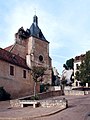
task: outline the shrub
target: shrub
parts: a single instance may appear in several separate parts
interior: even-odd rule
[[[0,101],[7,100],[9,100],[11,95],[5,91],[3,87],[0,87]]]
[[[39,95],[37,93],[36,95],[31,97],[30,99],[33,100],[39,100]]]

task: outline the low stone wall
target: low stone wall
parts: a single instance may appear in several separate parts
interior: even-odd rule
[[[39,93],[38,96],[39,96],[39,100],[41,100],[51,97],[55,96],[59,96],[62,95],[61,91],[48,91],[50,92]],[[20,107],[20,100],[31,100],[31,97],[33,96],[26,96],[18,99],[10,100],[11,107]]]
[[[57,100],[58,99],[54,99],[48,100],[49,99],[45,100],[37,100],[39,101],[35,100],[34,100],[35,103],[35,101],[39,103],[40,103],[39,106],[44,107],[48,107],[46,108],[51,107],[57,106],[63,108],[67,108],[68,106],[68,102],[64,97],[63,99]],[[21,107],[21,105],[20,100],[12,100],[10,101],[11,107]],[[26,106],[29,106],[29,102],[33,102],[34,101],[29,100],[24,100],[24,102],[28,102],[28,105]]]
[[[84,95],[88,94],[88,91],[84,91],[72,90],[65,90],[64,93],[66,95]]]
[[[38,94],[40,99],[43,99],[55,96],[61,96],[62,94],[61,90],[57,90],[59,91],[51,91],[40,93]]]
[[[61,96],[62,94],[63,93],[59,90],[57,91],[51,91],[37,94],[39,95],[39,99],[42,100],[50,97],[57,96]],[[20,100],[31,100],[31,97],[33,96],[25,96],[27,97],[18,98],[20,99],[10,100],[11,107],[20,107]],[[64,93],[66,95],[83,95],[88,94],[88,91],[84,91],[70,90],[65,90]],[[51,105],[52,107],[54,102],[56,106],[56,101],[52,101],[52,105],[50,104]],[[47,100],[46,103],[44,102],[46,101],[44,101],[43,105],[44,103],[47,104],[48,104]],[[59,100],[57,104],[59,104],[60,103],[61,105],[60,101]],[[48,102],[50,103],[50,101]],[[48,106],[49,105],[47,105],[47,106]]]
[[[62,94],[61,90],[57,90],[59,91],[51,91],[40,93],[38,93],[38,96],[40,100],[43,99],[55,96],[61,96]],[[33,95],[31,96],[27,96],[19,98],[19,100],[31,100],[31,99]]]
[[[14,99],[16,100],[10,100],[10,103],[11,107],[20,107],[21,105],[20,104],[20,100],[18,99]]]
[[[40,102],[41,106],[44,107],[52,107],[57,106],[63,108],[67,108],[68,106],[68,101],[66,99],[58,100],[54,100],[56,99],[52,100],[44,100]]]

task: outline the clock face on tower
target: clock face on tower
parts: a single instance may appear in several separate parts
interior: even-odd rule
[[[43,56],[41,55],[39,55],[39,61],[42,62],[43,62]]]

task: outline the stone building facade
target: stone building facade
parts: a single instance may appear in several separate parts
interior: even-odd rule
[[[33,22],[30,28],[25,31],[22,26],[15,35],[15,42],[13,45],[9,46],[4,49],[0,49],[0,86],[3,86],[6,90],[8,92],[13,96],[11,97],[18,97],[30,94],[34,93],[33,92],[33,86],[34,82],[33,82],[31,74],[33,65],[34,66],[41,66],[46,68],[48,70],[46,70],[43,82],[51,84],[52,80],[52,66],[51,59],[49,55],[49,43],[44,36],[41,30],[38,25],[38,17],[35,15],[33,18]],[[39,90],[38,91],[39,93]]]

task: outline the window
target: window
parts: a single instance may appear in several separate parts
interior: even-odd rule
[[[14,66],[10,66],[10,75],[14,76]]]
[[[39,57],[39,61],[42,62],[43,60],[43,56],[41,54]]]
[[[76,70],[79,70],[79,66],[80,65],[76,64]]]
[[[26,78],[26,70],[23,70],[23,78]]]

